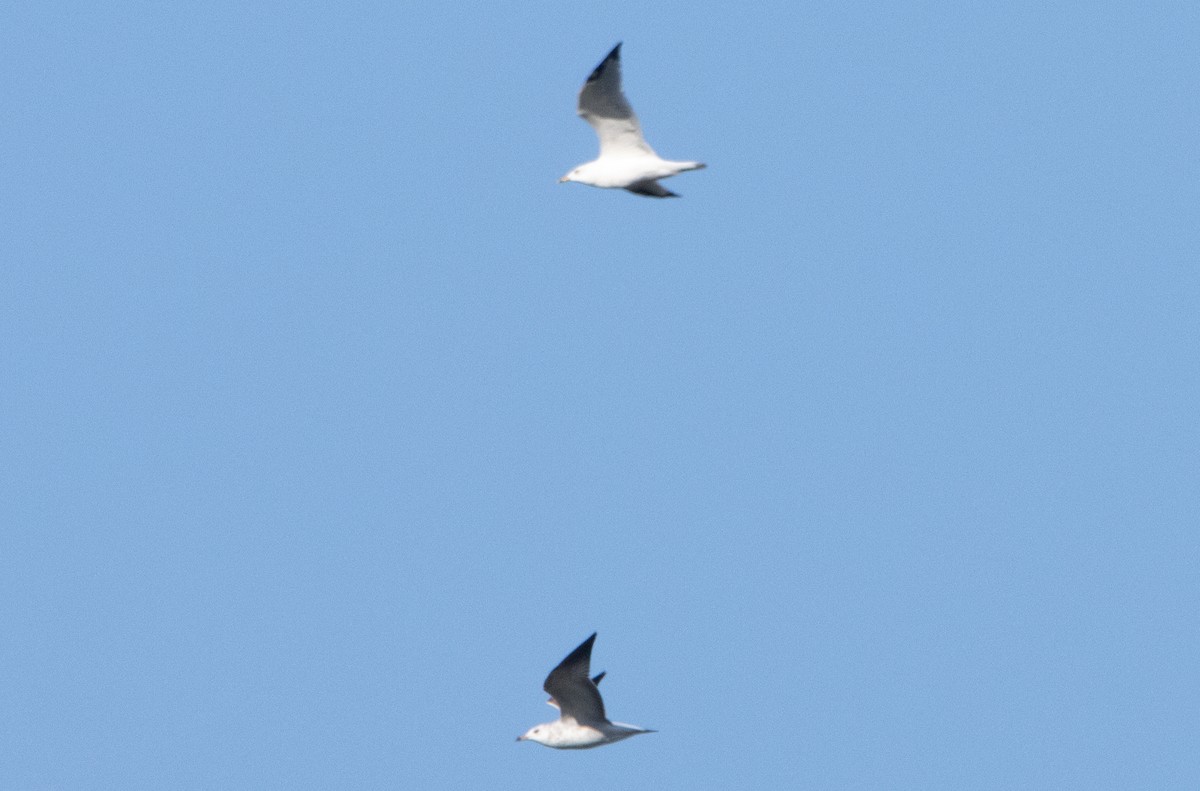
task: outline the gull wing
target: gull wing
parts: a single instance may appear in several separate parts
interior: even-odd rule
[[[638,120],[622,91],[620,61],[620,43],[618,43],[588,77],[578,97],[578,114],[592,126],[600,140],[600,156],[615,155],[650,155],[657,156],[644,139]]]
[[[633,193],[646,196],[662,198],[671,197],[679,197],[678,194],[672,192],[664,187],[656,180],[644,180],[630,185],[624,188]]]
[[[598,685],[600,681],[604,678],[607,672],[601,672],[592,678],[592,683]],[[558,702],[552,697],[547,700],[547,704],[557,709],[560,708]]]
[[[562,719],[572,718],[579,723],[606,723],[603,701],[596,685],[589,677],[590,657],[596,634],[592,634],[549,673],[544,683],[544,689],[559,706]]]

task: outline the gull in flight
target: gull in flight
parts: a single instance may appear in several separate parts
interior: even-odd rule
[[[596,747],[640,734],[654,731],[609,721],[606,717],[603,703],[597,685],[604,673],[590,679],[590,657],[596,634],[594,633],[570,654],[545,678],[544,689],[551,697],[549,703],[561,710],[561,717],[557,720],[534,726],[516,741],[531,741],[558,749],[580,749]]]
[[[620,46],[619,42],[588,77],[578,97],[578,114],[592,126],[599,138],[600,150],[598,158],[578,166],[561,178],[560,182],[578,182],[601,188],[622,188],[636,194],[661,198],[678,196],[658,183],[659,179],[706,167],[704,163],[693,161],[670,161],[661,159],[644,139],[639,122],[621,89]]]

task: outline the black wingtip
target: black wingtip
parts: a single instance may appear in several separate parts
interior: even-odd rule
[[[594,633],[574,649],[563,659],[551,674],[552,676],[563,668],[568,668],[583,665],[585,674],[590,661],[592,646],[597,635]],[[547,690],[553,698],[554,693],[547,687]]]
[[[593,644],[597,636],[597,632],[594,632],[572,652],[571,656],[576,657],[586,657],[590,659]]]
[[[595,68],[587,79],[587,82],[593,82],[601,77],[610,63],[619,61],[619,53],[622,43],[619,41],[600,63]]]

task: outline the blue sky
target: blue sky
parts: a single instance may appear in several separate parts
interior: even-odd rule
[[[874,789],[1192,789],[1199,787],[1200,543],[1199,13],[1193,3],[646,4],[619,1],[421,8],[393,3],[10,4],[0,14],[4,123],[0,125],[0,449],[1,787],[16,789]],[[595,152],[595,137],[573,112],[580,82],[616,41],[624,41],[625,88],[660,154],[709,163],[668,183],[683,199],[659,201],[555,181]],[[557,752],[512,740],[552,714],[539,687],[548,670],[593,630],[610,715],[661,732],[591,752]]]

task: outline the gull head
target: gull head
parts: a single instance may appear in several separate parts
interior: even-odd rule
[[[544,725],[539,725],[529,729],[524,735],[517,737],[517,741],[530,741],[545,744],[549,734],[549,729]]]
[[[577,166],[559,179],[559,183],[570,182],[576,182],[596,186],[612,186],[604,182],[605,171],[603,167],[598,166],[598,162],[594,160]]]

